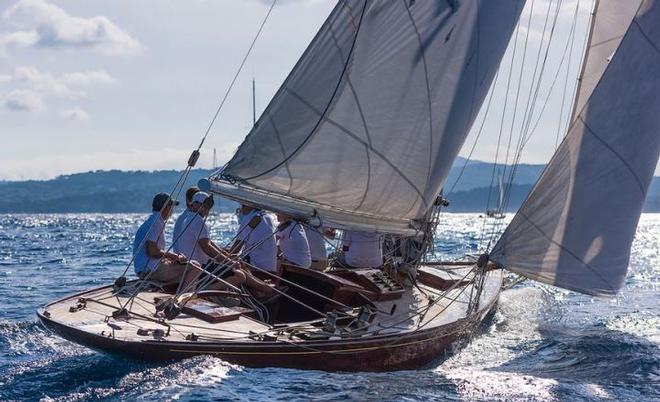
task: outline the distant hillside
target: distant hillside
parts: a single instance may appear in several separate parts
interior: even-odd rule
[[[115,170],[111,171],[99,171],[61,176],[52,180],[44,181],[0,182],[0,213],[98,212],[144,212],[150,210],[153,195],[161,191],[170,192],[180,176],[178,171],[160,171],[152,172],[140,171],[126,172]],[[208,177],[210,170],[197,169],[191,172],[184,188],[197,183],[202,177]],[[228,200],[220,200],[216,204],[215,211],[233,212],[238,205]],[[184,199],[182,193],[180,199]]]
[[[142,171],[126,172],[114,170],[90,172],[63,176],[47,181],[0,182],[0,213],[121,212],[146,212],[150,210],[151,200],[154,194],[161,191],[169,192],[181,173],[177,171],[160,171],[150,172]],[[467,166],[463,175],[451,194],[445,194],[452,204],[447,210],[451,212],[485,212],[493,168],[493,164],[479,161],[470,161]],[[544,165],[519,165],[512,189],[507,211],[512,212],[518,209],[542,171]],[[660,178],[655,177],[650,189],[645,207],[645,212],[660,212]],[[217,198],[215,210],[221,212],[233,212],[237,206],[234,202]],[[197,183],[200,178],[208,177],[210,170],[197,169],[191,172],[185,187]],[[452,186],[464,164],[465,159],[459,158],[451,172],[447,181],[447,188]],[[495,205],[497,197],[497,189],[494,185],[491,194],[491,207]]]

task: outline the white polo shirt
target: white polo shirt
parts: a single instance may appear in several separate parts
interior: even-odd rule
[[[237,239],[244,242],[242,255],[249,259],[250,264],[267,271],[277,272],[277,247],[274,234],[276,227],[272,216],[262,211],[254,210],[247,215],[239,217],[239,226]],[[253,229],[247,226],[251,219],[258,214],[262,217],[261,222]]]
[[[161,250],[165,250],[165,240],[164,235],[165,223],[159,211],[154,211],[149,217],[138,229],[136,232],[133,244],[134,266],[135,273],[138,274],[143,271],[149,272],[154,270],[159,262],[159,258],[151,258],[147,253],[146,241],[154,241]]]
[[[286,226],[284,225],[279,229],[276,235],[279,247],[282,252],[284,259],[300,267],[307,268],[311,267],[311,256],[309,243],[304,229],[300,223],[291,220]]]
[[[182,222],[181,233],[179,238],[175,244],[176,246],[175,251],[186,256],[190,260],[194,260],[203,265],[211,258],[203,251],[198,243],[199,240],[210,238],[208,228],[204,220],[204,217],[191,211],[191,212],[187,214]]]
[[[327,259],[326,243],[325,238],[323,234],[324,229],[323,227],[315,228],[305,226],[305,232],[308,242],[312,261],[326,261]]]
[[[345,231],[344,238],[344,243],[348,245],[349,249],[345,253],[345,259],[348,264],[354,267],[364,268],[373,267],[379,267],[383,264],[382,241],[381,236],[377,233],[371,233],[356,231]]]
[[[177,241],[180,237],[185,226],[183,223],[185,219],[188,214],[195,213],[186,208],[178,217],[175,222],[172,235],[173,246],[173,250],[176,254],[181,252],[180,242]]]

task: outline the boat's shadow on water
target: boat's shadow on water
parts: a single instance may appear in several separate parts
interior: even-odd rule
[[[532,350],[491,369],[498,372],[507,372],[553,380],[557,384],[553,393],[559,399],[567,397],[566,390],[573,390],[575,383],[593,389],[603,389],[602,395],[597,390],[593,397],[612,397],[611,392],[625,391],[623,395],[616,395],[617,399],[624,397],[638,397],[642,395],[655,395],[660,399],[660,347],[647,339],[625,332],[594,326],[589,328],[579,329],[567,327],[539,328],[540,339]],[[588,395],[584,395],[585,399],[591,399]]]

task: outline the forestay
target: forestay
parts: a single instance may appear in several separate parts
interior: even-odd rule
[[[573,118],[582,110],[612,57],[628,28],[630,23],[643,0],[597,0],[593,15],[592,26],[580,77],[578,89],[575,100]]]
[[[447,1],[393,0],[386,1],[346,0],[338,4],[223,172],[224,181],[215,180],[212,190],[234,199],[255,203],[302,215],[315,210],[329,225],[401,233],[410,231],[412,222],[423,219],[433,204],[486,94],[524,4],[521,0],[492,1],[460,0]]]
[[[593,295],[613,295],[623,286],[629,260],[631,246],[643,204],[660,152],[660,23],[660,6],[657,1],[646,1],[640,6],[612,58],[582,109],[577,115],[566,137],[527,199],[490,254],[492,260],[510,270],[539,281]]]

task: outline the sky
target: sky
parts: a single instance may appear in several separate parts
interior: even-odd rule
[[[114,0],[1,0],[0,9],[0,180],[49,179],[58,175],[99,169],[144,170],[184,168],[187,158],[204,133],[272,1],[268,0]],[[252,125],[252,79],[256,82],[257,113],[263,110],[335,4],[330,0],[279,0],[217,120],[202,151],[199,167],[211,167],[214,148],[220,163],[229,159]],[[565,130],[593,0],[564,0],[561,5],[538,95],[538,109],[530,116],[539,123],[523,153],[522,162],[545,163],[552,156],[558,134]],[[535,60],[539,47],[543,57],[549,36],[543,29],[546,14],[556,11],[557,0],[529,0],[514,38],[518,44],[507,98],[507,78],[512,65],[513,40],[501,64],[492,102],[473,159],[493,161],[499,134],[505,138],[521,124],[532,81]],[[461,154],[467,155],[484,117],[483,108]],[[528,42],[526,61],[521,63],[524,40]],[[549,100],[542,116],[538,110],[545,99]],[[555,74],[558,78],[551,93],[549,89]],[[513,107],[517,95],[519,108]],[[574,18],[577,26],[571,35]]]

